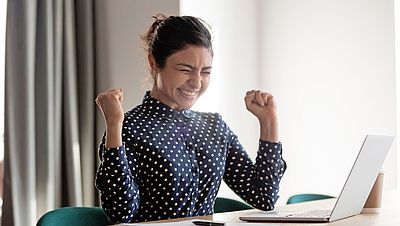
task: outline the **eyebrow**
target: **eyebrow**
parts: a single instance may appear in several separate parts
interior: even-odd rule
[[[197,69],[191,65],[183,63],[179,63],[175,65],[178,66],[182,66],[189,67],[191,69]],[[203,70],[211,69],[213,67],[210,66],[202,68],[202,70]]]

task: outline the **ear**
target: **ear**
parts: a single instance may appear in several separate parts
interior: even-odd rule
[[[149,53],[148,56],[148,60],[150,67],[153,72],[158,72],[159,70],[156,62],[153,55]]]

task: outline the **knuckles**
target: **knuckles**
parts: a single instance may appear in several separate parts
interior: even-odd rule
[[[96,100],[96,102],[101,102],[115,99],[119,100],[118,99],[123,96],[123,93],[121,89],[109,89],[111,90],[107,90],[97,95]]]

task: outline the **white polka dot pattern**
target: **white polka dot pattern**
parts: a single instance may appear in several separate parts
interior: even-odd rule
[[[102,206],[109,219],[115,223],[128,222],[136,222],[213,214],[214,202],[223,178],[230,188],[248,203],[257,208],[265,210],[272,210],[278,197],[279,182],[286,168],[286,164],[281,155],[281,144],[264,141],[260,140],[256,163],[252,162],[235,135],[224,122],[219,114],[202,113],[189,110],[177,111],[152,98],[147,91],[143,104],[126,113],[122,132],[124,145],[117,148],[105,149],[104,142],[104,137],[99,149],[101,163],[97,172],[96,186],[100,191]]]

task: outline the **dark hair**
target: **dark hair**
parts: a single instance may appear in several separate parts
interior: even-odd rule
[[[152,54],[158,67],[163,68],[165,65],[167,57],[178,51],[183,50],[188,44],[208,48],[211,52],[213,54],[211,39],[211,35],[207,27],[208,25],[202,20],[198,18],[190,16],[171,16],[167,17],[163,14],[159,14],[151,17],[155,19],[154,23],[150,26],[149,30],[141,37],[145,42],[146,48],[145,46],[146,51]]]

